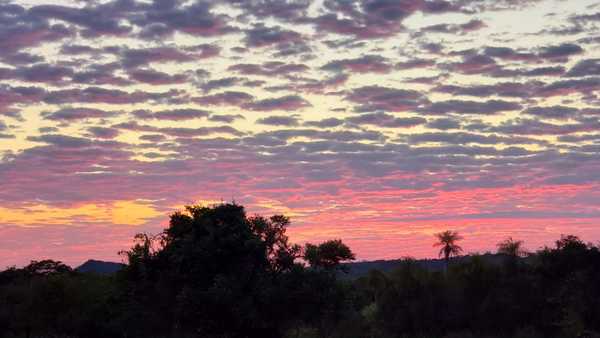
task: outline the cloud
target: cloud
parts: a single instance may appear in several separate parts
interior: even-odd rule
[[[297,117],[291,116],[268,116],[270,117],[261,118],[257,120],[257,123],[266,125],[279,126],[289,126],[287,127],[295,126],[299,125],[299,121]]]
[[[283,76],[295,73],[300,73],[308,71],[309,69],[306,65],[302,64],[298,64],[286,63],[278,61],[273,61],[262,64],[238,64],[230,66],[228,70],[236,72],[245,75],[275,76]]]
[[[533,61],[538,57],[533,53],[529,52],[519,51],[509,47],[502,46],[502,47],[493,46],[489,46],[484,48],[483,55],[503,60],[514,61]]]
[[[37,55],[32,54],[25,52],[16,52],[16,53],[0,56],[3,62],[15,66],[23,65],[27,65],[44,62],[44,57]]]
[[[132,21],[142,28],[142,37],[149,38],[159,38],[176,31],[188,34],[194,36],[219,36],[236,30],[227,24],[227,15],[217,15],[212,13],[210,3],[198,2],[190,4],[186,6],[175,6],[174,3],[164,3],[156,2],[144,12],[141,17]],[[153,31],[160,34],[149,34]],[[156,27],[162,27],[157,30]]]
[[[85,138],[69,136],[65,135],[57,134],[47,134],[39,136],[31,136],[27,138],[29,141],[46,143],[61,148],[76,148],[85,147],[91,145],[91,141]]]
[[[568,60],[568,58],[574,55],[582,54],[585,51],[578,45],[570,43],[566,43],[558,45],[544,47],[540,48],[539,57],[546,59],[555,60],[555,61]]]
[[[217,56],[219,52],[219,48],[212,45],[205,44],[201,45],[198,45],[184,49],[173,47],[159,47],[140,49],[124,49],[108,50],[115,53],[121,57],[121,63],[127,68],[131,68],[148,65],[148,64],[158,62],[162,63],[169,62],[181,63],[190,62]]]
[[[251,95],[243,92],[231,91],[224,91],[226,92],[216,94],[198,97],[192,98],[192,102],[193,101],[200,104],[211,105],[229,105],[240,106],[246,104],[255,98]]]
[[[288,110],[298,110],[312,106],[309,102],[297,95],[290,95],[274,98],[269,98],[261,100],[258,100],[244,104],[243,107],[246,109],[258,111]]]
[[[72,76],[74,72],[71,68],[46,64],[37,64],[32,66],[26,67],[18,68],[14,71],[16,77],[29,82],[56,83],[62,82],[67,78]]]
[[[422,98],[422,94],[417,91],[391,88],[378,86],[366,86],[362,87],[356,88],[346,95],[346,99],[359,104],[355,109],[360,112],[375,111],[380,110],[389,112],[404,111],[416,108]]]
[[[472,133],[460,132],[427,132],[419,134],[411,135],[407,137],[408,141],[414,144],[429,142],[439,142],[453,144],[467,144],[471,143],[482,144],[502,144],[500,143],[508,144],[523,143],[524,140],[518,140],[508,137],[503,137],[495,135],[484,135]]]
[[[72,121],[88,119],[93,118],[102,118],[111,117],[117,114],[114,112],[108,112],[100,109],[80,107],[70,107],[68,108],[63,108],[53,112],[42,113],[42,115],[45,119],[59,121]]]
[[[281,20],[293,22],[300,19],[305,16],[308,9],[311,3],[309,0],[304,0],[289,2],[284,2],[276,0],[250,1],[227,0],[233,5],[243,9],[244,15],[251,15],[259,19],[267,17],[274,17]]]
[[[296,90],[304,92],[313,93],[323,93],[329,90],[335,89],[343,85],[348,81],[349,77],[347,74],[337,74],[331,77],[322,79],[323,80],[315,79],[304,79],[304,81],[290,86],[290,88]]]
[[[444,69],[456,71],[466,74],[488,74],[494,77],[543,76],[561,76],[565,71],[564,66],[528,66],[547,62],[567,62],[571,56],[580,54],[585,51],[578,45],[569,43],[565,43],[560,45],[545,46],[530,50],[518,50],[508,47],[487,46],[481,50],[472,49],[455,52],[452,55],[462,56],[463,61],[459,63],[458,62],[446,63],[443,67]],[[498,61],[516,62],[520,63],[517,68],[508,67]]]
[[[188,79],[185,74],[173,74],[173,75],[149,69],[137,69],[129,72],[130,78],[138,82],[154,85],[158,85],[179,84],[186,82]]]
[[[0,114],[7,115],[13,115],[13,105],[31,104],[39,102],[46,94],[45,90],[37,87],[10,86],[6,85],[0,85]]]
[[[9,56],[20,52],[26,48],[35,47],[46,42],[58,41],[73,35],[72,31],[62,24],[52,24],[47,20],[43,18],[35,18],[31,16],[30,11],[19,5],[15,4],[1,4],[0,11],[2,18],[0,21],[0,48],[3,52],[3,56]]]
[[[120,24],[119,19],[112,15],[105,6],[99,6],[91,8],[77,8],[55,5],[41,5],[30,8],[30,13],[33,17],[37,17],[47,19],[53,19],[75,24],[84,28],[83,35],[87,37],[97,37],[105,35],[124,35],[132,31],[130,26]],[[125,10],[128,8],[119,7],[112,10]]]
[[[465,74],[475,74],[492,73],[497,72],[501,70],[501,68],[492,57],[487,56],[485,55],[477,54],[475,55],[464,55],[462,63],[455,63],[450,65],[452,69]]]
[[[364,39],[387,37],[395,34],[403,29],[402,21],[411,15],[419,11],[430,13],[442,13],[452,11],[458,11],[457,7],[446,1],[402,1],[374,0],[358,2],[352,1],[329,0],[325,2],[325,6],[332,12],[323,15],[315,19],[315,23],[319,29],[339,34],[349,35],[353,35],[357,38]],[[341,17],[338,13],[345,15],[347,18]]]
[[[567,95],[576,93],[583,94],[589,94],[600,89],[600,77],[588,77],[590,78],[567,80],[560,80],[543,86],[534,94],[541,97],[549,97],[561,95]]]
[[[501,112],[518,110],[522,108],[522,107],[519,103],[499,100],[492,100],[481,102],[477,101],[455,100],[449,100],[447,101],[440,101],[432,103],[419,109],[420,112],[426,114],[438,115],[451,113],[458,114],[474,114],[489,115]]]
[[[223,78],[219,79],[211,80],[201,84],[200,86],[205,92],[209,92],[215,89],[219,89],[224,88],[231,87],[236,85],[239,84],[242,79],[241,78],[233,77],[226,77],[228,78]]]
[[[412,127],[426,123],[426,119],[419,117],[396,117],[392,115],[381,112],[377,112],[375,113],[362,114],[360,115],[347,118],[346,117],[346,121],[352,123],[362,125],[372,125],[384,128],[405,128]]]
[[[52,91],[47,94],[44,98],[45,102],[54,104],[73,103],[96,103],[119,104],[128,104],[152,101],[162,101],[167,102],[177,97],[178,92],[175,89],[167,92],[148,92],[140,91],[128,92],[116,89],[108,89],[100,87],[88,87],[84,89],[68,89]]]
[[[114,128],[133,131],[159,133],[170,136],[176,137],[189,138],[201,136],[206,136],[214,134],[226,134],[236,136],[241,136],[245,134],[230,126],[202,127],[195,128],[177,127],[157,127],[150,125],[141,125],[134,121],[121,123],[111,126]]]
[[[470,21],[462,24],[438,24],[427,26],[421,29],[421,33],[426,32],[438,33],[451,34],[464,34],[470,32],[479,30],[487,26],[485,24],[482,20],[474,19]]]
[[[503,72],[499,72],[498,76],[530,76],[528,77],[537,76],[562,76],[565,72],[565,68],[561,66],[549,66],[547,67],[539,67],[530,69],[514,70],[507,71]]]
[[[240,114],[211,114],[208,118],[209,120],[217,122],[231,123],[238,119],[243,120],[246,118],[242,115]]]
[[[176,48],[168,47],[157,47],[159,48],[137,49],[126,49],[122,51],[116,51],[121,57],[121,63],[126,67],[131,68],[146,65],[153,62],[188,62],[194,59],[192,56]]]
[[[156,142],[160,142],[166,140],[166,136],[165,136],[161,134],[146,134],[140,136],[139,139],[143,141]]]
[[[538,120],[518,118],[504,122],[499,127],[490,127],[490,131],[500,132],[506,134],[513,135],[559,135],[580,132],[588,132],[596,130],[600,127],[600,123],[596,120],[586,123],[571,123],[555,124],[544,122]]]
[[[132,113],[137,118],[146,120],[149,119],[161,120],[182,121],[201,118],[208,117],[210,113],[206,110],[194,109],[175,109],[171,110],[164,110],[155,112],[146,110],[137,110]]]
[[[358,58],[350,59],[345,59],[332,61],[323,66],[322,69],[332,71],[348,71],[354,73],[386,73],[393,67],[388,63],[387,59],[378,55],[367,55]]]
[[[405,70],[419,68],[433,67],[436,63],[434,60],[428,59],[413,59],[406,61],[397,63],[395,66],[396,69],[401,70]]]
[[[278,46],[278,48],[282,48],[286,45],[297,43],[303,41],[302,35],[294,31],[284,29],[278,26],[270,27],[262,25],[258,25],[246,32],[246,44],[248,48],[263,47],[274,45]]]
[[[341,125],[345,122],[343,120],[336,118],[328,118],[317,121],[306,121],[305,124],[307,126],[312,126],[322,128],[327,128],[336,127]]]
[[[462,87],[463,86],[445,85],[439,86],[434,88],[435,91],[457,95],[480,97],[498,96],[505,97],[522,98],[535,97],[547,95],[544,91],[549,90],[552,86],[540,81],[533,81],[524,83],[514,82],[501,82],[491,85],[477,85]]]
[[[575,207],[586,215],[596,215],[600,183],[599,88],[596,13],[573,1],[563,13],[534,22],[513,19],[512,26],[498,33],[502,18],[536,14],[538,0],[369,0],[279,1],[275,0],[163,1],[105,0],[74,4],[24,5],[0,3],[0,137],[5,150],[0,150],[0,223],[14,225],[19,221],[6,222],[7,210],[29,210],[35,203],[49,211],[24,214],[67,213],[34,224],[41,243],[60,235],[66,243],[52,253],[69,258],[78,242],[51,227],[77,225],[97,229],[88,236],[98,239],[102,230],[91,217],[78,214],[82,206],[115,207],[115,201],[135,201],[166,215],[170,206],[233,197],[254,213],[290,213],[298,223],[292,234],[296,240],[313,240],[328,223],[327,231],[359,244],[360,255],[389,255],[412,236],[389,238],[389,229],[403,227],[419,241],[428,242],[422,229],[470,224],[492,239],[518,226],[542,236],[552,209]],[[135,230],[157,232],[161,221],[143,219]],[[383,238],[392,242],[364,245],[372,237]],[[121,223],[110,224],[119,236],[125,236]],[[99,252],[96,243],[84,251]],[[525,40],[535,38],[536,43],[528,48]],[[114,253],[128,243],[111,246]],[[103,223],[113,219],[99,214]]]
[[[565,106],[551,106],[545,107],[536,106],[532,107],[529,107],[521,113],[544,118],[565,119],[571,118],[579,113],[579,109],[574,108]]]
[[[112,128],[102,127],[94,126],[96,127],[91,127],[87,129],[90,134],[94,137],[102,139],[113,139],[117,137],[120,133],[119,130]]]
[[[577,77],[596,76],[600,76],[600,59],[586,59],[580,61],[573,66],[564,76],[571,77]]]
[[[80,72],[76,72],[72,77],[72,81],[75,83],[100,86],[102,85],[125,86],[133,84],[135,82],[120,76],[114,76],[114,70],[106,69],[102,67],[97,67],[100,69],[92,69],[85,71]]]
[[[210,127],[188,128],[179,127],[159,128],[153,130],[162,133],[166,135],[177,137],[190,137],[205,136],[215,134],[226,134],[236,136],[240,136],[244,134],[233,127],[227,126],[219,126],[215,127]]]
[[[595,12],[597,13],[587,14],[574,15],[569,18],[571,22],[591,22],[600,21],[600,12]]]
[[[434,119],[427,122],[426,126],[429,128],[443,130],[455,129],[459,129],[461,125],[459,121],[455,119],[445,118],[437,118],[439,119]]]

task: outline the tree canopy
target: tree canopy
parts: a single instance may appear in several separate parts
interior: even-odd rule
[[[147,306],[151,306],[158,301],[172,320],[167,326],[185,331],[197,331],[209,335],[227,335],[233,337],[243,337],[247,335],[280,335],[287,325],[298,320],[298,305],[294,298],[305,292],[303,283],[314,283],[315,278],[322,282],[334,283],[335,278],[325,278],[319,274],[331,275],[342,262],[354,259],[354,253],[338,239],[315,245],[308,243],[303,247],[290,243],[285,231],[291,221],[281,214],[269,217],[257,216],[247,216],[243,207],[236,204],[222,204],[213,207],[189,206],[183,211],[172,213],[168,229],[158,236],[139,235],[133,248],[125,253],[129,263],[124,273],[132,293],[155,294]],[[320,305],[321,299],[316,298],[308,304]],[[316,307],[309,310],[318,312]]]
[[[462,247],[456,243],[464,238],[458,234],[460,233],[454,231],[448,230],[446,231],[435,234],[437,241],[434,245],[441,247],[439,252],[439,256],[444,258],[448,263],[450,257],[458,255],[463,251]]]

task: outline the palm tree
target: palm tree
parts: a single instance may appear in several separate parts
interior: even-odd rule
[[[497,244],[499,254],[504,254],[511,257],[521,257],[526,255],[527,251],[523,247],[523,240],[515,240],[511,237],[509,237],[502,241]]]
[[[455,231],[448,230],[443,232],[435,234],[436,239],[439,241],[435,243],[434,246],[440,246],[439,256],[444,258],[447,271],[449,263],[450,257],[459,255],[463,250],[456,242],[462,240],[463,238],[459,233]]]

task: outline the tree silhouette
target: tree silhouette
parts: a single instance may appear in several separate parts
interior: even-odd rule
[[[497,244],[498,253],[507,255],[513,257],[521,257],[526,255],[527,251],[523,247],[523,240],[515,240],[511,237],[509,237],[502,241]]]
[[[441,247],[438,255],[444,258],[446,267],[447,270],[449,263],[450,257],[459,255],[463,251],[461,247],[456,243],[464,238],[455,231],[448,230],[443,232],[435,234],[437,241],[434,245],[434,247]]]
[[[46,276],[58,274],[69,273],[73,270],[68,266],[59,261],[50,260],[49,258],[45,260],[37,261],[33,261],[23,269],[24,272],[32,276],[36,275],[39,276]]]
[[[304,259],[308,262],[311,267],[329,270],[339,267],[341,262],[355,259],[355,256],[352,252],[349,247],[345,245],[340,239],[336,240],[330,240],[318,245],[314,245],[309,243],[305,245]]]
[[[309,270],[301,261],[301,246],[290,244],[285,230],[291,221],[281,214],[270,217],[254,216],[248,218],[243,207],[233,203],[213,206],[187,206],[185,210],[170,215],[169,227],[157,236],[137,235],[135,245],[125,253],[129,263],[124,272],[129,288],[128,293],[134,296],[128,306],[137,310],[129,312],[138,316],[127,321],[133,335],[150,335],[156,332],[175,332],[182,335],[188,332],[196,332],[202,336],[235,337],[281,337],[288,326],[299,321],[306,312],[317,318],[323,318],[328,305],[338,296],[336,275],[332,273],[342,261],[355,258],[350,249],[339,240],[330,241],[317,245],[307,244],[310,267],[324,268]],[[307,304],[299,309],[299,298]]]

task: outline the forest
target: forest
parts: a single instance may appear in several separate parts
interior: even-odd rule
[[[14,338],[19,337],[128,337],[288,338],[475,338],[600,337],[600,247],[572,235],[563,235],[552,245],[533,252],[524,252],[522,241],[510,238],[497,244],[496,260],[491,261],[478,254],[469,254],[467,259],[451,259],[464,254],[460,246],[461,234],[450,230],[439,233],[432,239],[445,263],[443,269],[428,269],[411,258],[405,258],[391,271],[372,270],[356,278],[345,276],[349,262],[355,259],[354,252],[339,239],[301,246],[290,242],[285,230],[290,226],[290,219],[284,216],[248,216],[243,207],[232,202],[211,206],[189,206],[170,215],[169,226],[160,235],[138,234],[131,248],[120,253],[126,264],[115,274],[83,273],[55,260],[33,261],[25,267],[10,267],[0,273],[0,337]]]

